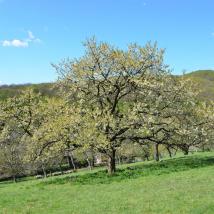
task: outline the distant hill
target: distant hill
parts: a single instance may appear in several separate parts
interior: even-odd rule
[[[214,102],[214,71],[212,70],[197,70],[199,71],[195,71],[185,74],[185,76],[189,78],[198,85],[199,90],[201,91],[200,95],[199,95],[202,100],[213,100]],[[53,83],[42,83],[40,84],[33,84],[13,85],[6,85],[0,86],[0,100],[6,99],[6,98],[15,96],[17,94],[21,91],[28,88],[32,88],[35,92],[39,92],[43,95],[50,96],[54,96],[58,93],[56,91],[57,89],[53,87]]]
[[[52,96],[56,95],[56,90],[53,86],[53,83],[42,83],[38,84],[30,84],[12,85],[4,85],[0,86],[0,100],[4,100],[10,97],[12,97],[18,94],[23,90],[30,88],[34,90],[35,92],[39,92],[43,95],[48,96]]]
[[[199,95],[201,99],[206,100],[213,100],[214,102],[214,70],[199,70],[185,74],[188,77],[194,82],[198,85],[199,90],[201,91],[200,95]]]

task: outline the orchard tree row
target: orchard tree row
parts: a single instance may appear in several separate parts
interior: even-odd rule
[[[116,161],[119,154],[123,156],[127,152],[135,152],[135,148],[141,151],[147,159],[153,156],[158,162],[160,157],[160,149],[168,152],[171,157],[177,149],[187,154],[191,150],[201,150],[212,149],[214,121],[214,112],[212,103],[201,102],[197,97],[197,88],[185,77],[177,77],[172,75],[169,68],[163,63],[164,50],[158,48],[156,44],[147,44],[143,47],[136,44],[129,45],[126,50],[122,50],[103,42],[99,43],[93,38],[85,42],[85,53],[83,57],[73,60],[69,59],[63,60],[58,65],[53,65],[58,74],[59,78],[55,85],[59,96],[48,98],[30,90],[24,91],[21,94],[0,103],[0,174],[8,173],[16,179],[16,175],[21,175],[26,169],[36,165],[45,172],[45,167],[48,162],[56,163],[60,165],[66,157],[70,166],[76,168],[74,157],[75,152],[84,157],[90,168],[94,163],[94,155],[101,154],[107,161],[108,174],[113,174],[116,170]]]

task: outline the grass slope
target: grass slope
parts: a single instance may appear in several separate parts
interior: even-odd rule
[[[94,214],[98,213],[107,214],[114,214],[125,213],[123,214],[161,213],[165,214],[170,213],[195,213],[207,213],[214,214],[214,153],[199,153],[191,156],[164,160],[159,163],[152,162],[131,164],[120,167],[116,175],[112,177],[107,176],[104,170],[95,169],[94,171],[84,171],[74,174],[40,180],[23,181],[16,184],[0,183],[0,213],[36,213],[45,214],[49,213],[82,214]]]

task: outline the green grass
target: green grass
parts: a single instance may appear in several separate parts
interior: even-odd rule
[[[96,169],[93,171],[84,171],[74,174],[40,180],[32,180],[20,182],[16,184],[0,183],[0,213],[6,213],[10,214],[17,213],[36,213],[45,214],[49,213],[82,214],[95,213],[104,214],[117,214],[122,213],[126,214],[161,213],[165,214],[170,213],[202,213],[214,214],[214,153],[200,153],[190,156],[164,160],[159,163],[152,162],[131,164],[121,166],[116,174],[110,178],[103,169]]]

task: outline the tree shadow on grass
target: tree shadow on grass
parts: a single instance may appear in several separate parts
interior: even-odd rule
[[[94,184],[108,184],[114,182],[118,182],[122,180],[138,178],[140,177],[154,175],[154,176],[158,175],[167,174],[175,172],[184,171],[196,168],[200,168],[208,166],[214,165],[214,157],[208,156],[199,156],[189,156],[171,159],[165,160],[158,162],[153,162],[132,166],[122,169],[118,169],[114,175],[110,176],[107,174],[106,169],[98,172],[81,175],[77,175],[69,176],[61,178],[54,178],[50,180],[40,182],[40,183],[36,185],[60,184],[64,184],[68,183],[81,185]]]

